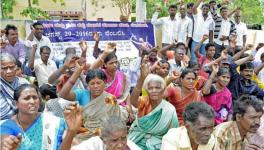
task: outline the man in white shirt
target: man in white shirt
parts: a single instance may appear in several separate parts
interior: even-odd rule
[[[43,46],[38,49],[40,49],[40,53],[41,57],[40,59],[35,60],[35,55],[37,48],[35,44],[32,49],[32,53],[31,53],[29,61],[28,66],[33,72],[34,70],[38,83],[39,87],[40,86],[44,84],[48,83],[48,79],[51,74],[57,70],[57,69],[56,65],[54,61],[49,59],[51,50],[48,46]]]
[[[177,6],[175,5],[170,5],[169,8],[169,16],[167,17],[163,17],[158,19],[158,16],[161,11],[160,5],[159,7],[157,7],[156,11],[153,15],[151,21],[152,24],[158,27],[161,26],[162,26],[162,45],[163,47],[172,43],[173,43],[174,39],[177,39],[177,34],[178,32],[177,27],[177,23],[176,16]]]
[[[246,42],[247,38],[247,27],[245,23],[241,22],[241,13],[240,11],[236,11],[234,15],[235,24],[237,35],[237,46],[244,47],[245,47]]]
[[[40,54],[40,47],[45,46],[52,47],[51,44],[51,42],[48,37],[44,36],[43,33],[43,25],[41,23],[37,22],[35,23],[33,23],[32,27],[31,25],[31,30],[32,30],[25,43],[26,46],[30,48],[34,47],[32,46],[36,44],[37,44],[37,49],[35,59],[39,59],[41,57]],[[54,55],[54,53],[51,49],[50,57],[48,58],[53,59]]]
[[[193,7],[194,26],[193,39],[191,51],[191,60],[195,62],[197,62],[197,59],[194,52],[194,48],[198,45],[201,40],[204,34],[205,35],[209,35],[209,39],[204,42],[200,49],[200,53],[205,56],[206,55],[205,46],[208,43],[213,41],[213,40],[214,21],[209,13],[210,5],[208,4],[203,4],[202,7],[202,12],[200,13],[198,13],[197,9],[202,1],[203,0],[198,0]]]
[[[180,42],[184,43],[186,45],[186,49],[188,47],[191,37],[192,39],[192,34],[193,26],[192,21],[186,14],[186,9],[187,11],[186,5],[181,5],[180,8],[180,14],[177,19],[179,23],[178,24],[178,30],[177,41]]]

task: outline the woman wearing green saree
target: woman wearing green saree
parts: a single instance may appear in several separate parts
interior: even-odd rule
[[[137,111],[136,119],[133,123],[130,129],[129,133],[128,138],[136,144],[143,150],[158,150],[161,148],[162,138],[167,132],[171,128],[175,128],[179,126],[177,117],[175,109],[171,104],[163,99],[163,94],[165,86],[165,82],[159,75],[149,74],[149,68],[146,62],[141,66],[141,74],[139,79],[137,82],[136,86],[133,91],[131,97],[131,102],[134,106],[138,108],[138,113]],[[148,96],[139,97],[142,87],[146,90]]]

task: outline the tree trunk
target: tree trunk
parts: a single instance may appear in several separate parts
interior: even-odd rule
[[[28,7],[31,7],[31,0],[28,0]]]

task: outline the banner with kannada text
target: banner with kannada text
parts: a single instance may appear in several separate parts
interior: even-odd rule
[[[93,33],[96,32],[100,34],[100,39],[99,48],[103,50],[105,46],[108,42],[117,42],[117,55],[120,62],[121,66],[125,66],[132,65],[134,61],[138,56],[138,48],[143,47],[149,49],[155,46],[155,37],[153,27],[151,23],[122,22],[106,22],[84,21],[37,21],[42,23],[44,27],[44,35],[48,37],[51,41],[53,50],[54,50],[56,59],[63,59],[65,55],[65,49],[69,47],[75,47],[79,55],[80,49],[78,44],[81,39],[87,41],[89,47],[87,52],[88,58],[87,57],[88,62],[92,62],[94,59],[92,55],[94,44]]]

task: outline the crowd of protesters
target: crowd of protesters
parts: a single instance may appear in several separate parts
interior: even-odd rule
[[[57,60],[49,38],[44,36],[43,25],[38,22],[32,24],[30,35],[23,41],[18,38],[18,28],[13,25],[7,25],[1,32],[1,47],[0,108],[1,150],[53,150],[57,149],[68,150],[168,150],[179,149],[198,150],[264,150],[264,52],[257,58],[258,51],[264,47],[264,43],[260,43],[255,47],[251,44],[247,44],[247,28],[245,23],[240,21],[243,14],[239,8],[229,11],[229,0],[224,0],[219,4],[212,0],[208,3],[202,0],[198,0],[194,3],[172,5],[168,7],[169,16],[158,18],[162,8],[158,7],[152,17],[151,22],[155,27],[162,27],[162,47],[140,47],[139,55],[134,64],[127,67],[122,67],[116,54],[118,47],[115,42],[106,43],[104,51],[100,49],[100,35],[94,32],[95,45],[88,45],[83,39],[79,43],[81,53],[78,57],[76,47],[69,47],[65,49],[65,57],[63,61]],[[93,47],[93,61],[87,59],[88,47]]]

